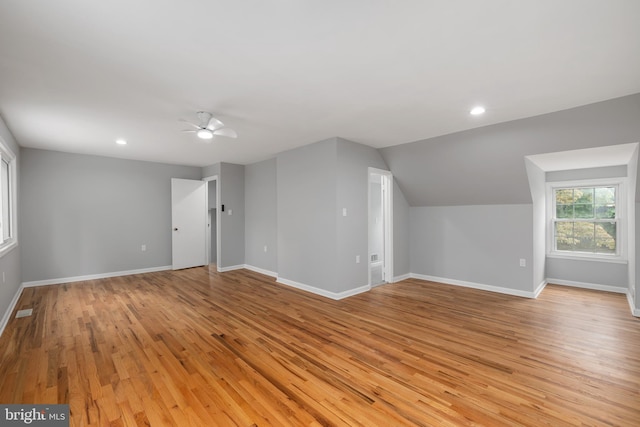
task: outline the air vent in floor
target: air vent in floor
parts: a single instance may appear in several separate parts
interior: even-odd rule
[[[29,308],[31,309],[18,310],[16,315],[16,319],[17,318],[27,317],[32,315],[33,309]]]

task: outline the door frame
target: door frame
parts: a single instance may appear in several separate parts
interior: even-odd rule
[[[369,167],[368,172],[367,186],[368,188],[367,206],[368,226],[367,231],[368,253],[367,257],[368,275],[368,283],[371,287],[371,258],[370,254],[372,250],[369,232],[371,224],[374,220],[371,214],[371,191],[372,175],[380,175],[383,188],[382,204],[384,233],[383,231],[383,273],[384,283],[394,283],[393,268],[393,176],[390,171]]]
[[[220,217],[218,208],[220,204],[220,183],[218,175],[215,175],[202,178],[202,182],[203,181],[207,182],[206,201],[207,211],[209,206],[209,190],[208,186],[214,181],[216,186],[216,199],[215,203],[216,211],[216,268],[219,269],[221,252],[220,229]],[[209,235],[208,239],[209,243],[206,249],[206,255],[208,261],[210,258],[211,245],[210,244],[210,230],[205,230]]]

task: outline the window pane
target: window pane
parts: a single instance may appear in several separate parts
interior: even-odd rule
[[[615,218],[615,187],[603,187],[595,189],[595,217],[599,219],[611,219]]]
[[[556,189],[555,192],[556,202],[557,204],[572,205],[574,202],[574,193],[573,189]]]
[[[573,222],[555,222],[555,227],[556,249],[559,250],[573,250],[574,243],[573,234]]]
[[[615,221],[610,223],[597,223],[595,230],[596,248],[596,252],[601,253],[616,253],[616,225]]]
[[[575,207],[574,205],[575,218],[594,218],[593,204],[594,200],[594,188],[575,188],[574,191]]]
[[[615,205],[605,205],[601,206],[596,206],[595,209],[595,218],[600,219],[614,219],[615,217]]]
[[[582,204],[576,203],[574,206],[575,218],[582,218],[589,219],[594,218],[594,209],[593,204]]]
[[[574,191],[574,199],[576,204],[593,204],[594,200],[594,188],[575,188]]]
[[[578,251],[587,252],[595,252],[595,223],[591,222],[574,222],[574,250]]]
[[[556,204],[556,218],[565,219],[573,218],[574,216],[573,209],[573,205],[562,205]]]
[[[600,187],[595,189],[595,201],[597,205],[606,205],[610,204],[615,205],[615,187]]]

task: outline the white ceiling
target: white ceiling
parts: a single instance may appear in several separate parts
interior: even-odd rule
[[[640,1],[636,0],[464,0],[349,0],[254,0],[250,1],[184,0],[180,1],[122,0],[98,1],[76,0],[37,1],[0,0],[0,114],[21,146],[188,165],[204,166],[222,161],[245,164],[269,158],[282,151],[335,136],[382,148],[481,126],[546,113],[640,92]],[[212,144],[200,144],[194,134],[183,134],[180,118],[196,120],[196,111],[207,110],[238,132],[238,139],[216,138]],[[468,115],[470,107],[484,103],[488,112],[479,118]],[[122,148],[113,142],[121,136],[130,142]]]

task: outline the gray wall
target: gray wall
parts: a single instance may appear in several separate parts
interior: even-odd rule
[[[330,139],[281,153],[277,157],[277,228],[278,232],[277,271],[281,278],[333,292],[338,292],[342,289],[337,285],[336,262],[336,230],[337,214],[336,209],[337,143],[336,138]]]
[[[274,158],[265,161],[245,166],[245,264],[272,272],[277,272],[278,267],[277,262],[277,172],[277,162]],[[263,251],[266,245],[267,251]]]
[[[335,251],[337,255],[337,270],[339,285],[339,292],[368,285],[368,222],[369,206],[368,201],[369,167],[388,170],[378,151],[367,146],[338,138],[336,142],[337,168],[337,178],[335,190],[337,204],[333,214],[336,218],[336,229],[337,235]],[[347,208],[347,217],[343,216],[343,208]],[[360,256],[360,263],[356,263],[356,256]]]
[[[410,209],[410,249],[411,269],[412,273],[511,289],[528,292],[533,292],[532,271],[531,263],[533,252],[532,230],[533,212],[531,205],[487,205],[481,206],[425,207],[414,207]],[[527,259],[527,267],[519,267],[519,258]]]
[[[9,252],[0,258],[0,279],[3,272],[5,276],[5,281],[0,280],[0,320],[4,316],[11,302],[18,290],[22,281],[20,245],[22,244],[22,231],[25,229],[21,219],[22,210],[20,204],[22,197],[22,186],[20,174],[21,150],[1,117],[0,119],[0,137],[4,142],[13,152],[17,157],[16,164],[18,168],[17,176],[18,194],[18,238],[19,246],[15,247]]]
[[[23,148],[21,160],[21,229],[20,244],[22,260],[22,281],[27,282],[159,267],[171,265],[171,178],[201,179],[201,168],[179,166]],[[141,252],[141,244],[146,244],[147,252]]]
[[[210,209],[209,212],[211,217],[210,228],[210,263],[217,263],[217,229],[216,225],[217,221],[217,209]]]
[[[629,96],[545,115],[504,123],[430,139],[381,149],[381,154],[398,182],[411,206],[436,206],[502,204],[527,204],[532,202],[523,160],[527,155],[636,142],[640,142],[640,93]]]
[[[627,264],[612,263],[583,260],[564,259],[552,258],[546,258],[546,271],[547,277],[553,284],[553,279],[557,279],[561,281],[578,282],[584,284],[588,284],[601,285],[619,288],[620,292],[626,292],[628,288],[628,277]]]
[[[393,256],[394,268],[394,277],[400,277],[411,273],[410,266],[410,208],[406,200],[404,195],[394,179],[393,204],[393,230],[394,252]]]
[[[245,230],[245,221],[244,166],[240,165],[225,163],[220,163],[219,180],[220,202],[225,208],[224,212],[220,209],[216,220],[220,221],[220,264],[217,268],[222,269],[244,265],[245,261]]]
[[[548,172],[545,173],[545,182],[558,182],[576,180],[598,179],[620,177],[627,177],[627,165],[617,165],[619,166],[614,166],[594,168],[589,168],[569,170],[563,170]]]
[[[278,273],[280,278],[317,288],[332,293],[340,293],[368,285],[368,167],[387,169],[378,151],[373,148],[339,138],[332,138],[279,154],[277,160]],[[347,216],[343,216],[343,208],[347,208]],[[360,256],[360,263],[356,263],[356,256]]]
[[[208,208],[210,216],[209,230],[210,234],[210,239],[209,241],[210,245],[209,250],[210,252],[209,257],[212,263],[217,263],[217,229],[216,225],[217,219],[217,181],[207,181],[208,199]],[[211,175],[206,176],[210,177]]]
[[[212,177],[220,174],[220,163],[218,163],[208,166],[202,168],[202,177],[205,178]]]

